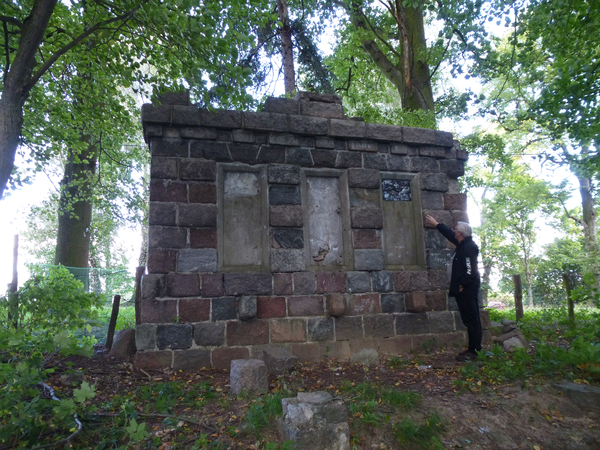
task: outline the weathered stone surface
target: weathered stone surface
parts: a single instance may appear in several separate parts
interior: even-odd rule
[[[451,259],[451,257],[454,252],[453,250],[448,250],[432,249],[428,251],[427,260],[427,267],[431,269],[438,270],[446,270]]]
[[[119,330],[114,337],[113,343],[111,349],[110,347],[109,356],[113,357],[122,358],[128,357],[134,355],[136,352],[136,332],[134,329],[128,328]]]
[[[179,207],[179,211],[177,219],[177,224],[184,227],[217,227],[217,207],[213,204],[181,204]]]
[[[288,311],[290,316],[319,316],[324,315],[324,308],[322,296],[314,295],[316,296],[296,296],[288,298]]]
[[[215,204],[217,199],[216,185],[212,183],[200,182],[189,182],[188,185],[188,198],[190,203],[200,203]]]
[[[424,210],[439,210],[443,209],[444,205],[443,198],[443,193],[438,192],[425,191],[421,193],[422,206]]]
[[[172,349],[186,349],[192,346],[192,329],[191,325],[183,324],[170,324],[168,325],[158,325],[156,332],[156,342],[159,350]]]
[[[439,169],[439,164],[437,160],[432,158],[424,157],[418,156],[420,157],[412,157],[410,167],[412,172],[439,172],[440,168]]]
[[[281,248],[304,249],[304,232],[302,228],[271,228],[272,243],[271,244],[272,248]]]
[[[563,382],[552,385],[554,388],[563,393],[577,406],[585,410],[600,411],[600,388],[596,386],[582,385],[570,382]]]
[[[269,209],[269,217],[270,225],[274,227],[303,227],[303,214],[301,206],[285,205],[280,205],[278,206],[271,206]]]
[[[186,183],[177,181],[167,180],[155,179],[150,181],[150,202],[187,202],[187,187]]]
[[[519,348],[527,347],[529,344],[520,330],[516,328],[493,339],[494,342],[502,345],[503,349],[510,352],[514,351]]]
[[[312,149],[311,154],[313,162],[316,167],[335,167],[336,162],[337,158],[337,152],[329,150],[324,150]]]
[[[298,136],[290,134],[283,134],[273,133],[269,135],[268,143],[272,145],[291,146],[300,146],[300,139]]]
[[[225,323],[212,323],[201,323],[193,325],[193,338],[196,345],[205,347],[212,346],[222,346],[225,341]]]
[[[224,282],[225,290],[227,295],[270,295],[272,292],[272,279],[271,274],[255,273],[228,273],[224,275]]]
[[[445,174],[439,173],[433,173],[429,174],[423,174],[421,178],[421,187],[425,190],[444,192],[448,191],[448,179]]]
[[[172,351],[150,351],[148,352],[140,352],[136,353],[135,361],[135,365],[137,368],[148,369],[159,369],[170,368],[172,363]]]
[[[215,272],[217,269],[217,253],[215,249],[183,249],[178,252],[178,257],[177,266],[179,272]]]
[[[429,325],[429,333],[446,333],[454,331],[454,320],[451,312],[443,311],[438,312],[432,312],[428,313]]]
[[[388,271],[376,271],[371,273],[372,281],[373,291],[378,292],[388,292],[393,290],[393,284],[392,273]]]
[[[232,320],[237,319],[237,309],[238,299],[235,297],[220,297],[211,299],[211,321],[228,320]]]
[[[366,126],[366,137],[372,139],[402,142],[402,127],[399,126],[383,124],[367,123]]]
[[[240,111],[218,110],[210,110],[200,109],[199,114],[200,124],[207,126],[210,126],[218,128],[242,128],[242,114]]]
[[[335,168],[343,168],[362,167],[362,157],[361,153],[355,152],[339,151],[336,155]]]
[[[296,272],[305,270],[306,266],[306,260],[304,250],[296,249],[271,249],[270,267],[272,272]]]
[[[200,279],[198,274],[183,274],[171,273],[166,275],[166,290],[167,296],[174,297],[197,297],[201,295],[200,286]]]
[[[341,316],[343,317],[336,318],[334,323],[335,325],[335,330],[336,340],[347,340],[361,338],[363,337],[363,316]]]
[[[405,172],[411,170],[411,161],[410,163],[411,158],[407,156],[402,156],[394,154],[390,154],[387,159],[388,165],[389,170],[396,171],[400,171]]]
[[[437,145],[437,140],[435,130],[420,128],[406,127],[402,127],[402,134],[404,143],[417,144],[426,144]]]
[[[273,293],[276,295],[287,295],[292,294],[293,290],[293,286],[292,275],[291,273],[274,273],[273,276]]]
[[[308,394],[300,393],[297,398],[290,398],[282,400],[283,412],[283,418],[280,422],[281,433],[283,440],[290,440],[295,442],[297,448],[317,450],[350,450],[350,435],[347,420],[348,416],[346,408],[342,400],[333,397],[327,392],[313,392]]]
[[[177,319],[177,300],[147,300],[142,302],[141,307],[141,319],[143,323],[171,323]]]
[[[200,181],[205,180],[210,181],[214,181],[216,177],[216,163],[213,161],[198,159],[193,158],[193,159],[180,159],[179,170],[181,180],[196,180]]]
[[[257,297],[257,318],[262,318],[287,317],[287,308],[286,301],[285,297]]]
[[[426,311],[427,307],[426,298],[425,292],[421,291],[413,291],[407,293],[405,298],[406,306],[406,311],[412,313],[420,313]]]
[[[276,319],[271,321],[271,342],[276,343],[299,342],[306,342],[306,319]]]
[[[156,325],[143,323],[141,324],[137,324],[135,330],[135,344],[137,351],[154,350],[156,345]]]
[[[270,185],[269,188],[269,205],[301,205],[302,201],[301,194],[299,186],[295,185]]]
[[[315,319],[308,319],[307,329],[308,333],[307,336],[309,341],[324,341],[333,340],[334,336],[334,323],[332,318],[317,318]]]
[[[381,295],[381,312],[386,313],[402,313],[406,311],[405,300],[404,294],[396,293],[387,293]]]
[[[365,337],[380,338],[386,338],[395,336],[394,316],[390,314],[376,314],[374,315],[370,315],[364,316],[363,320]]]
[[[197,140],[213,140],[217,139],[218,135],[218,131],[216,129],[196,126],[192,127],[178,127],[178,129],[182,138],[187,138]]]
[[[325,300],[326,314],[332,317],[341,317],[345,313],[346,307],[345,299],[344,294],[340,293],[330,293],[325,296]]]
[[[177,178],[178,174],[178,158],[163,157],[153,156],[151,162],[151,176],[153,180],[158,179],[173,179]]]
[[[195,249],[201,248],[212,249],[217,249],[217,228],[191,228],[189,235],[190,244],[190,248]]]
[[[342,97],[338,95],[334,94],[325,94],[306,91],[301,91],[296,94],[295,99],[296,101],[305,102],[311,102],[332,103],[342,105]]]
[[[382,270],[384,267],[384,254],[382,250],[370,249],[358,249],[354,251],[355,267],[356,270],[369,270],[367,271]]]
[[[177,139],[157,139],[155,138],[150,140],[150,150],[152,156],[181,157],[188,157],[189,153],[189,141]]]
[[[270,346],[263,350],[263,359],[267,368],[268,375],[283,375],[291,372],[298,361],[298,357],[290,352],[287,348],[280,346]]]
[[[380,298],[379,294],[354,294],[350,296],[348,304],[347,314],[350,315],[376,314],[381,312],[380,309]]]
[[[151,300],[165,296],[165,279],[164,275],[154,274],[145,274],[142,278],[142,300]]]
[[[191,299],[188,298],[179,300],[179,322],[202,322],[210,319],[210,300],[206,298],[197,298]]]
[[[226,341],[228,346],[255,345],[265,344],[269,343],[269,323],[265,320],[252,320],[254,321],[244,322],[231,321],[227,322],[227,336]]]
[[[365,169],[377,169],[378,171],[382,170],[383,171],[387,171],[389,167],[388,164],[388,154],[376,153],[374,154],[363,154],[363,164]]]
[[[194,372],[203,368],[207,368],[211,367],[211,354],[209,350],[203,349],[189,349],[182,351],[177,351],[173,352],[173,369],[178,371],[180,370]]]
[[[316,291],[316,277],[314,273],[310,272],[298,272],[293,274],[293,294],[314,294]]]
[[[238,143],[233,144],[229,144],[229,150],[233,161],[245,163],[254,163],[256,160],[260,149],[260,145],[244,144]]]
[[[350,364],[358,364],[366,366],[375,366],[379,364],[379,355],[377,350],[371,348],[369,349],[363,349],[358,352],[354,354],[350,357]]]
[[[298,114],[298,103],[296,100],[288,98],[284,98],[268,97],[265,102],[264,108],[264,112],[270,113],[285,114]]]
[[[368,272],[347,272],[346,276],[347,278],[347,288],[348,292],[353,293],[358,293],[369,292],[372,290],[371,283],[371,278]]]
[[[271,164],[268,168],[268,182],[272,184],[280,184],[295,185],[300,183],[300,169],[298,166],[286,164]]]
[[[364,169],[352,168],[348,170],[348,183],[349,187],[355,188],[378,189],[380,182],[380,178],[379,171],[374,169]]]
[[[348,120],[330,119],[330,136],[336,137],[357,138],[364,138],[366,133],[366,127],[364,122],[352,120]]]
[[[354,188],[349,190],[349,198],[351,207],[380,207],[380,193],[379,189],[366,189]]]
[[[195,159],[188,160],[188,162],[196,161],[194,162],[196,163],[185,168],[186,178],[190,177],[193,179],[199,175],[195,170],[202,166],[203,173],[199,176],[210,178],[211,180],[212,176],[213,164],[205,164],[211,161],[222,162],[229,162],[233,160],[229,145],[225,143],[221,142],[192,141],[190,145],[190,156]]]
[[[290,117],[289,128],[290,132],[297,134],[312,135],[310,136],[325,135],[328,133],[328,119],[320,117],[294,116]]]
[[[287,118],[285,114],[267,113],[246,112],[242,112],[244,120],[244,128],[250,130],[275,131],[280,131],[284,132],[287,131]]]
[[[361,207],[357,208],[351,208],[351,226],[354,228],[364,228],[379,229],[383,228],[383,214],[381,208],[365,207]]]
[[[247,359],[243,360],[232,360],[230,372],[230,392],[237,395],[244,393],[253,394],[262,394],[268,392],[268,386],[267,369],[264,361],[253,359]]]
[[[466,194],[460,194],[462,193],[454,194],[447,193],[443,195],[444,199],[444,210],[467,210],[467,198]]]
[[[286,156],[285,160],[286,164],[295,164],[300,166],[309,167],[314,165],[314,162],[312,158],[311,148],[307,147],[294,147],[286,149]]]
[[[435,158],[446,158],[446,149],[442,147],[428,146],[420,146],[418,151],[419,156]]]
[[[317,272],[317,293],[338,292],[346,292],[346,274],[341,272]]]
[[[177,227],[149,226],[148,242],[149,249],[160,248],[172,248],[176,249],[181,248],[185,248],[187,237],[187,230]]]
[[[255,162],[258,164],[269,164],[274,163],[283,164],[285,161],[285,152],[283,148],[263,145],[260,148],[260,149]]]
[[[443,311],[447,310],[447,295],[446,291],[442,290],[432,291],[426,292],[426,296],[427,308],[428,311]]]
[[[326,118],[340,118],[344,117],[343,108],[341,104],[330,103],[316,102],[312,101],[308,102],[303,101],[299,102],[300,108],[300,114],[307,116],[314,116]]]
[[[446,249],[449,244],[442,234],[436,229],[425,229],[425,244],[426,248],[431,249]]]
[[[378,145],[375,141],[359,140],[351,140],[347,142],[347,146],[348,150],[354,151],[369,152],[378,152]]]
[[[464,175],[464,161],[452,159],[453,160],[439,160],[440,167],[440,171],[446,174],[451,177],[456,178]]]
[[[214,349],[211,354],[213,367],[217,369],[230,369],[231,361],[235,359],[245,359],[249,358],[249,352],[248,348],[244,347],[236,347],[232,348],[222,348]]]
[[[381,230],[367,229],[356,229],[352,230],[353,246],[354,249],[381,249],[382,243],[381,234]]]
[[[239,319],[243,321],[251,320],[257,317],[257,296],[242,296],[238,304],[238,311]]]
[[[329,137],[323,137],[319,136],[315,138],[315,147],[319,148],[330,149],[334,149],[335,147],[334,139],[333,139]]]
[[[429,324],[427,314],[423,313],[419,314],[411,313],[396,314],[396,335],[419,334],[424,334],[429,332]]]

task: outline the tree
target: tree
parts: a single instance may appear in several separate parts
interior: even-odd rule
[[[514,166],[509,170],[501,170],[495,178],[493,186],[493,198],[484,201],[487,205],[484,213],[485,221],[479,232],[484,236],[488,243],[488,253],[503,270],[505,274],[513,274],[524,272],[526,279],[529,305],[533,307],[533,276],[537,262],[534,256],[534,246],[538,231],[535,221],[538,214],[542,213],[547,215],[551,214],[553,206],[553,196],[549,184],[528,174],[522,166]]]
[[[43,89],[54,82],[48,74],[58,61],[77,51],[83,61],[90,47],[103,50],[105,57],[101,62],[108,62],[111,69],[118,69],[123,87],[132,86],[138,90],[145,86],[159,87],[159,80],[163,86],[178,86],[185,80],[199,98],[208,104],[216,96],[228,93],[233,101],[247,101],[244,78],[250,73],[237,64],[240,48],[251,42],[248,26],[248,11],[240,5],[213,1],[199,3],[188,0],[164,2],[156,0],[120,0],[108,3],[98,0],[77,1],[63,4],[53,0],[36,0],[32,2],[13,0],[0,5],[0,20],[3,24],[2,45],[2,96],[0,100],[0,198],[2,197],[14,167],[15,156],[27,119],[24,115],[26,103],[35,89]],[[88,54],[88,65],[98,74],[107,67],[100,67]],[[213,74],[209,77],[214,84],[210,89],[205,78],[207,71]],[[154,70],[144,70],[144,64],[149,64]],[[241,20],[242,14],[246,15],[246,21]]]

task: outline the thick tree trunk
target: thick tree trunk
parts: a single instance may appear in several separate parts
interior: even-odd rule
[[[427,51],[424,29],[423,13],[421,4],[416,8],[403,6],[400,0],[395,2],[395,7],[391,12],[397,24],[401,43],[400,47],[394,50],[400,60],[395,64],[389,59],[385,52],[381,50],[379,44],[391,49],[391,43],[384,40],[382,36],[378,36],[379,40],[371,39],[365,39],[360,43],[386,78],[395,86],[399,93],[403,109],[413,111],[419,110],[434,111],[434,104],[428,63],[426,59]],[[371,27],[361,8],[360,2],[353,2],[351,6],[347,11],[355,28],[368,31],[372,31]]]
[[[293,50],[293,46],[291,36],[291,32],[287,2],[286,0],[277,0],[277,6],[278,16],[282,26],[279,31],[282,47],[282,55],[284,78],[285,93],[291,96],[296,91],[295,82],[295,74]]]
[[[97,157],[97,148],[91,144],[86,151],[79,154],[69,151],[61,187],[56,251],[55,256],[55,264],[60,264],[70,267],[87,268],[89,260],[90,238],[91,234],[90,230],[92,214],[91,191],[91,178],[95,172]]]
[[[23,108],[32,87],[30,83],[35,61],[35,55],[43,40],[45,32],[58,0],[36,0],[30,14],[23,24],[21,30],[21,37],[16,55],[10,66],[6,75],[0,102],[0,200],[3,195],[14,166],[14,160],[22,131],[23,121]]]

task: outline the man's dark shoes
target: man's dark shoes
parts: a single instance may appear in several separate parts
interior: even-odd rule
[[[456,356],[456,360],[460,362],[475,361],[478,357],[478,356],[476,352],[471,350],[466,350],[462,352],[461,352]]]

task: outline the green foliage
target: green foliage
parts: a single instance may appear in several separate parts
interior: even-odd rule
[[[61,403],[43,398],[40,391],[41,384],[53,370],[45,368],[45,359],[58,352],[64,355],[75,354],[90,355],[93,350],[84,336],[77,337],[72,334],[81,327],[89,327],[102,303],[101,296],[84,293],[82,285],[64,268],[57,267],[50,270],[47,275],[36,274],[15,293],[0,299],[0,321],[3,325],[0,329],[0,439],[0,443],[16,448],[33,446],[38,443],[37,438],[52,429],[53,434],[68,436],[75,425],[72,414],[81,410],[86,401],[94,397],[94,387],[85,382],[74,393],[74,399],[65,399]]]
[[[416,423],[410,418],[406,418],[399,423],[393,425],[393,429],[394,435],[398,443],[403,445],[403,448],[418,448],[432,450],[441,450],[445,449],[437,436],[444,432],[445,428],[440,415],[434,412],[430,416],[426,418],[424,423],[420,424]]]
[[[279,391],[274,393],[252,401],[248,409],[246,416],[246,420],[248,427],[258,439],[260,437],[262,430],[270,426],[277,417],[281,416],[282,412],[282,404],[281,402],[285,394]]]
[[[600,311],[597,309],[577,308],[575,325],[569,319],[566,309],[550,308],[544,309],[526,310],[525,317],[520,323],[520,328],[527,339],[535,345],[535,351],[531,352],[524,348],[519,349],[507,355],[497,344],[481,356],[477,363],[466,364],[461,370],[461,379],[456,385],[470,389],[487,385],[503,384],[509,382],[519,382],[524,386],[533,383],[545,384],[550,380],[582,380],[586,382],[597,382],[600,378]],[[503,311],[490,311],[490,317],[494,320],[505,318],[514,320],[514,309]]]

